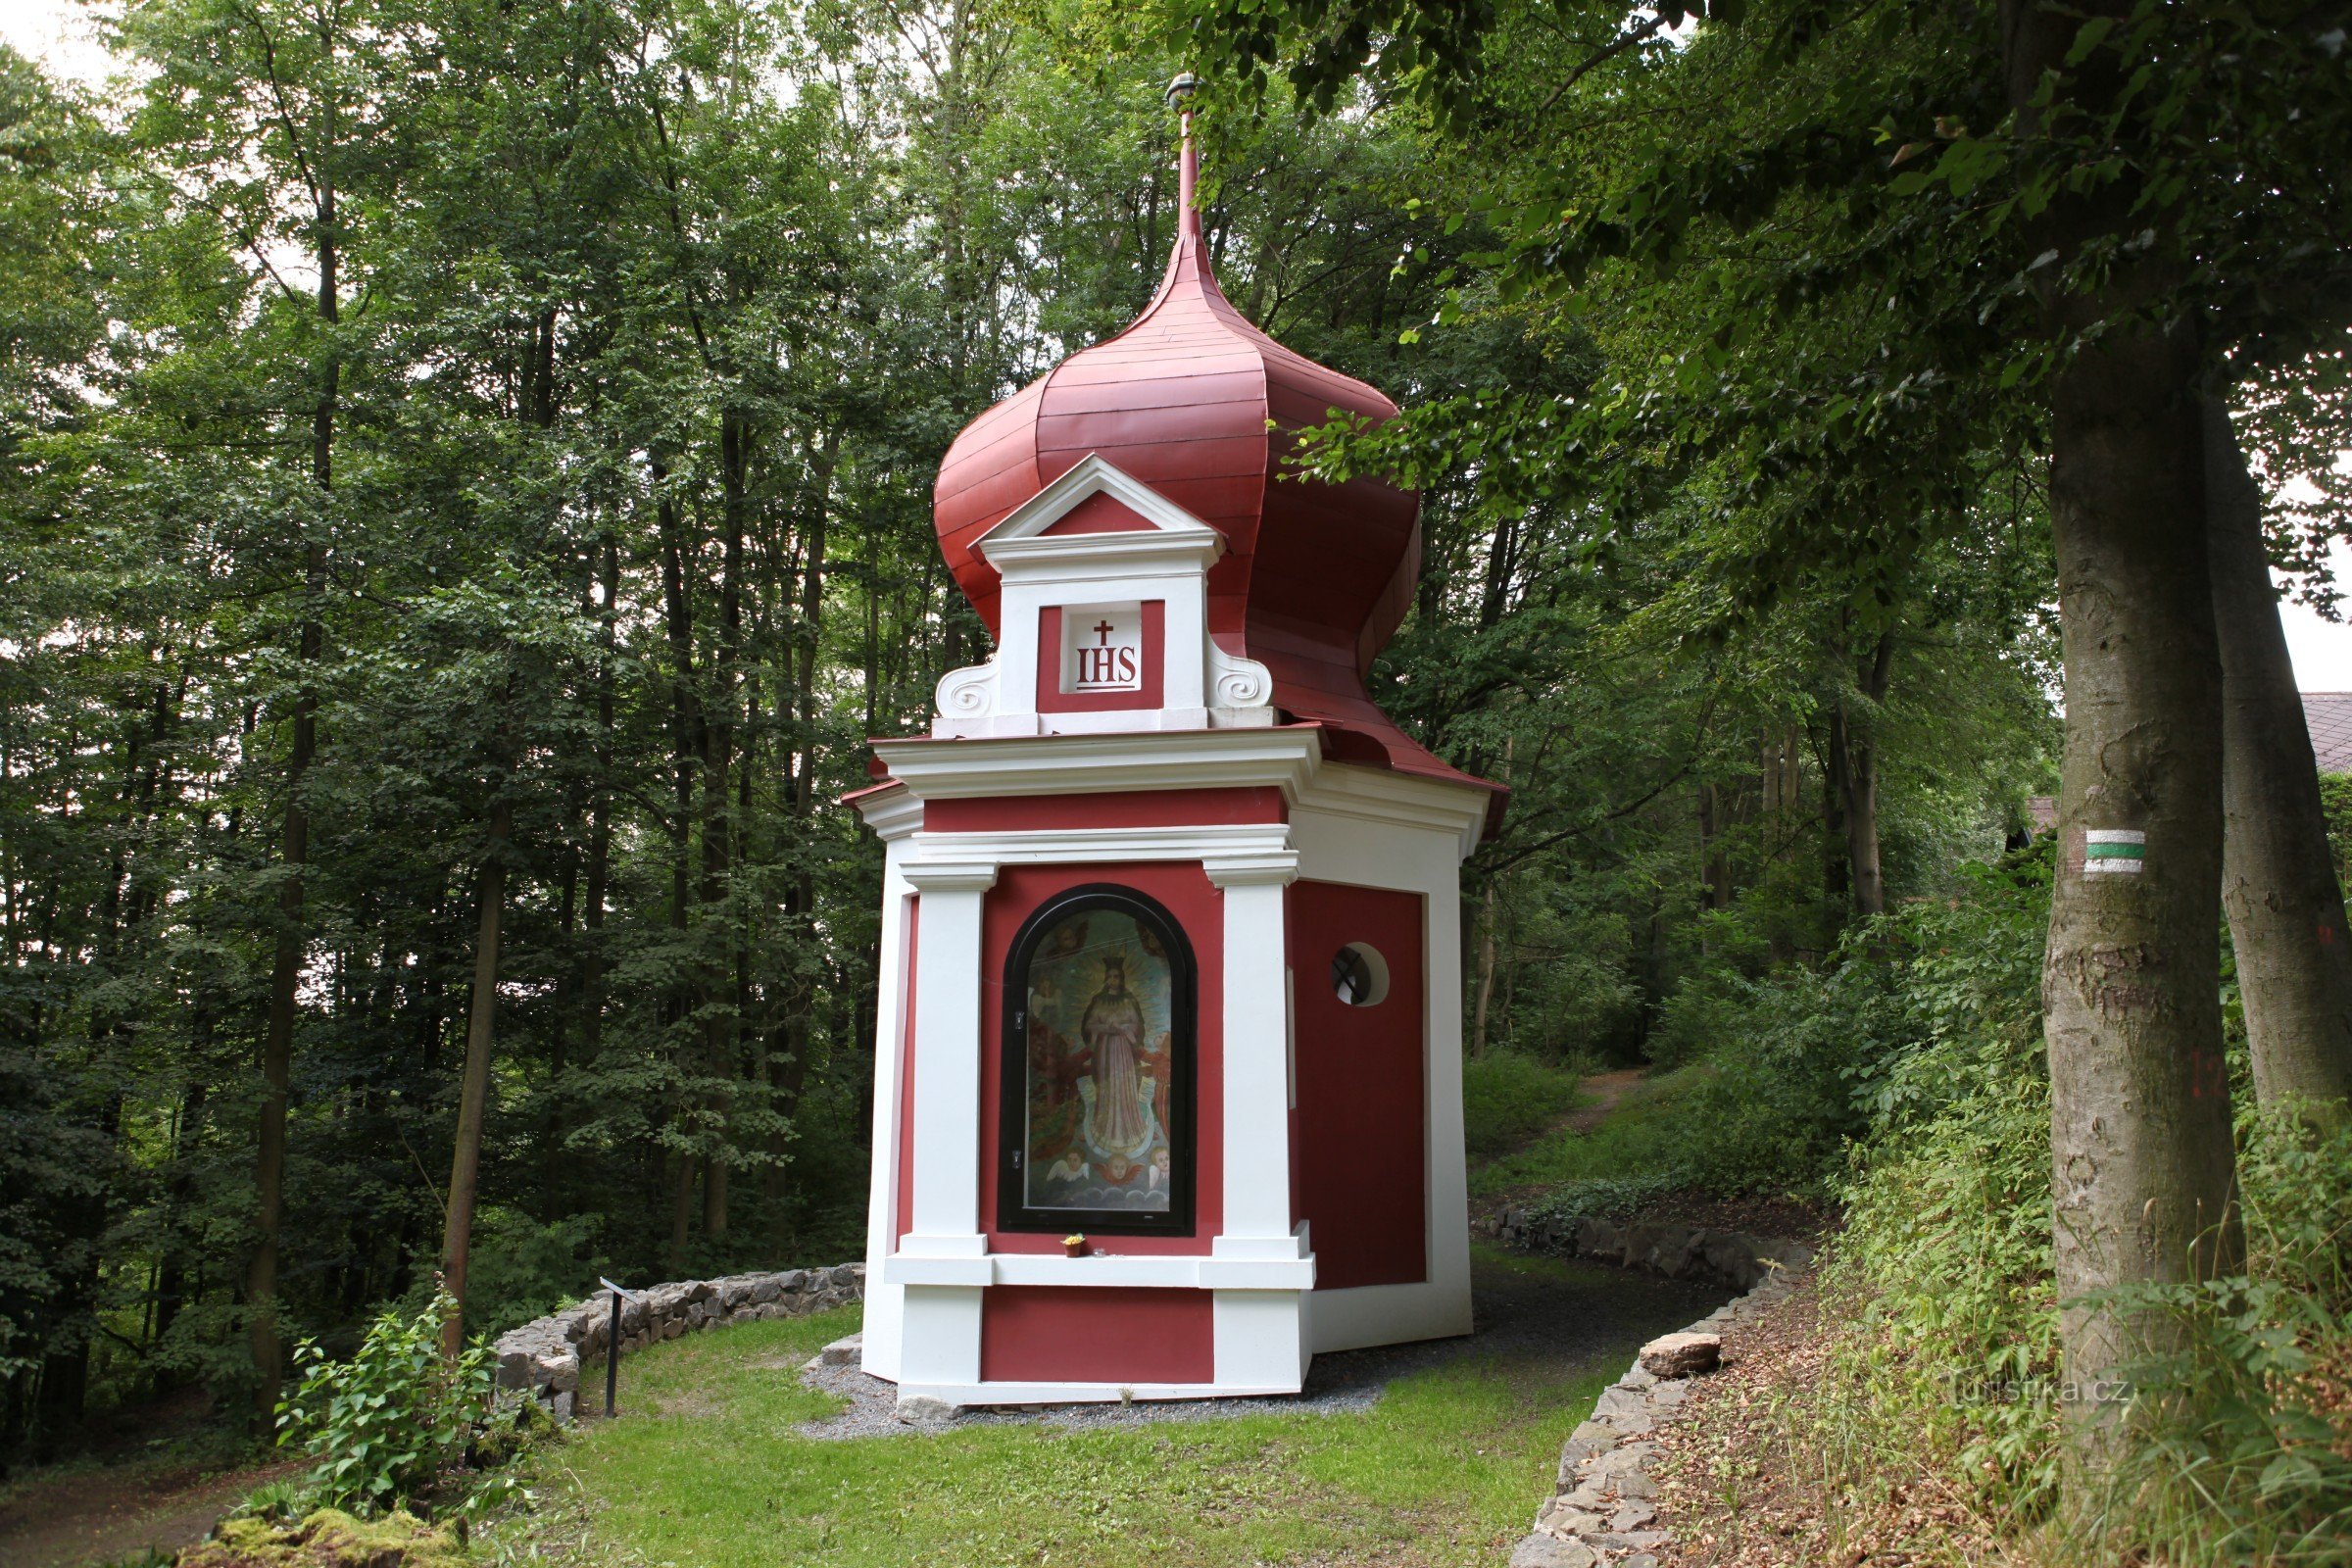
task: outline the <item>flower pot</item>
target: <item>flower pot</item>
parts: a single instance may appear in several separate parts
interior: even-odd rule
[[[1065,1239],[1063,1245],[1065,1255],[1073,1258],[1088,1255],[1088,1242],[1082,1238],[1077,1239]]]

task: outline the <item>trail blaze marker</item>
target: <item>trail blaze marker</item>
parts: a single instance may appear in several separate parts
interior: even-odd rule
[[[2139,874],[2145,859],[2146,833],[2137,830],[2090,829],[2084,835],[2084,874]]]

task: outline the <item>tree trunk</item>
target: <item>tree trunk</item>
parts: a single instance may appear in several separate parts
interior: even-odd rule
[[[2213,595],[2223,675],[2225,842],[2223,883],[2259,1102],[2268,1108],[2293,1097],[2339,1110],[2352,1096],[2352,942],[2327,834],[2314,755],[2269,572],[2263,538],[2261,494],[2243,459],[2225,403],[2211,396],[2204,404],[2205,463]]]
[[[1705,890],[1704,906],[1710,909],[1722,909],[1729,906],[1732,893],[1730,864],[1722,840],[1729,824],[1718,788],[1709,782],[1698,786],[1697,814],[1702,865],[1702,878]]]
[[[2051,290],[2047,327],[2070,355],[2051,380],[2050,507],[2058,565],[2066,712],[2057,873],[2042,988],[2052,1099],[2054,1248],[2065,1378],[2085,1396],[2068,1407],[2086,1460],[2104,1460],[2121,1411],[2111,1381],[2130,1361],[2169,1344],[2172,1329],[2160,1315],[2084,1302],[2086,1295],[2135,1281],[2177,1281],[2219,1273],[2238,1257],[2230,1104],[2218,996],[2222,817],[2221,679],[2207,554],[2196,339],[2184,325],[2153,322],[2143,314],[2176,284],[2168,264],[2124,252],[2092,290]],[[2081,16],[2006,0],[2001,18],[2010,96],[2027,137],[2039,131],[2035,100],[2074,43]],[[2046,238],[2065,270],[2099,236],[2144,227],[2126,183],[2083,194],[2063,189],[2048,209]],[[2072,102],[2093,116],[2119,89],[2112,69],[2093,61]]]
[[[1490,883],[1484,894],[1478,915],[1479,943],[1477,958],[1477,982],[1470,1054],[1474,1057],[1483,1056],[1487,1046],[1489,1014],[1494,984],[1496,965],[1496,948],[1495,933],[1496,904],[1494,886]]]
[[[507,878],[507,846],[512,828],[512,806],[502,799],[491,810],[487,847],[477,877],[478,923],[476,949],[453,1163],[449,1189],[442,1252],[442,1284],[459,1305],[443,1328],[443,1354],[454,1360],[463,1347],[465,1302],[494,1034],[501,932]]]
[[[666,487],[667,469],[658,457],[651,463],[662,572],[665,629],[671,657],[673,793],[669,923],[683,947],[690,926],[691,861],[697,779],[705,753],[704,712],[695,685],[692,608],[686,568],[690,550],[684,513]],[[681,1083],[672,1107],[672,1199],[667,1255],[673,1270],[683,1268],[691,1220],[696,1162],[692,1147],[697,1135],[691,1096],[682,1083],[694,1076],[693,1052],[686,1044],[685,1021],[696,1017],[700,1006],[697,982],[690,978],[676,986],[666,1008]]]
[[[323,628],[318,616],[325,586],[326,553],[315,532],[306,550],[305,616],[299,632],[300,661],[306,681],[296,694],[285,789],[286,807],[280,846],[281,878],[269,1004],[262,1055],[263,1096],[256,1132],[256,1237],[245,1285],[249,1352],[257,1377],[254,1418],[263,1431],[273,1427],[282,1364],[276,1318],[277,1268],[282,1230],[287,1110],[298,989],[306,947],[302,923],[309,824],[301,789],[317,748],[317,692],[309,681],[323,652]],[[314,483],[322,502],[332,491],[332,457],[339,393],[339,363],[330,341],[313,419],[312,459]],[[317,211],[318,272],[316,313],[331,331],[339,313],[339,255],[334,193],[324,192]]]
[[[580,960],[579,1002],[583,1059],[594,1064],[601,1054],[606,964],[604,923],[609,892],[612,841],[612,800],[609,784],[613,772],[617,602],[619,574],[617,543],[609,535],[603,546],[601,627],[602,646],[597,680],[597,715],[596,773],[590,794],[591,803],[582,915],[584,933]]]
[[[1823,895],[1832,916],[1841,924],[1851,903],[1852,871],[1845,817],[1848,756],[1846,718],[1843,704],[1833,704],[1828,714],[1827,732],[1821,756],[1825,784],[1822,794],[1823,864]]]
[[[727,983],[741,943],[730,901],[733,853],[730,789],[741,702],[743,636],[742,600],[753,435],[747,416],[731,409],[720,414],[720,460],[722,547],[716,647],[705,703],[701,902],[710,929],[705,936],[706,954],[715,948],[719,956],[709,960],[703,985],[705,1068],[717,1088],[709,1101],[714,1141],[706,1158],[702,1218],[707,1239],[723,1238],[729,1224],[731,1094],[739,1074],[740,1015]]]
[[[1860,691],[1872,710],[1865,724],[1855,725],[1841,699],[1833,727],[1844,750],[1838,782],[1843,794],[1842,816],[1854,914],[1865,918],[1885,912],[1886,901],[1882,869],[1877,792],[1879,755],[1876,743],[1876,709],[1884,702],[1890,676],[1893,635],[1891,627],[1880,636],[1868,664],[1860,672]]]

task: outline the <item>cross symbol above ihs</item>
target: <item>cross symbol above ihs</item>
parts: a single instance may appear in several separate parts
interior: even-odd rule
[[[1112,625],[1105,619],[1093,628],[1098,633],[1100,644],[1106,646],[1108,637],[1113,629]]]

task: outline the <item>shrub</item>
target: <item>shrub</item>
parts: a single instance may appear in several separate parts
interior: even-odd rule
[[[1494,1048],[1463,1062],[1462,1083],[1467,1149],[1473,1158],[1491,1157],[1527,1141],[1579,1102],[1575,1072],[1515,1051]]]
[[[2180,1332],[2171,1351],[2132,1366],[2141,1446],[2119,1476],[2111,1508],[2118,1533],[2166,1544],[2172,1555],[2191,1560],[2342,1561],[2352,1539],[2352,1123],[2317,1124],[2290,1104],[2248,1114],[2241,1122],[2240,1181],[2248,1255],[2244,1273],[2200,1283],[2131,1287],[2108,1295],[2129,1308],[2169,1313]]]
[[[604,1217],[590,1212],[542,1224],[517,1208],[493,1204],[484,1207],[476,1217],[466,1308],[467,1332],[491,1338],[576,1301],[579,1282],[611,1271],[612,1263],[592,1249]]]
[[[357,1352],[347,1361],[330,1360],[314,1340],[300,1342],[294,1359],[299,1382],[294,1397],[278,1405],[279,1442],[304,1448],[317,1462],[303,1483],[312,1502],[368,1517],[416,1499],[459,1463],[493,1405],[495,1362],[490,1350],[477,1341],[451,1363],[438,1351],[442,1327],[459,1308],[445,1291],[413,1316],[390,1308],[374,1319]]]
[[[1618,1176],[1593,1176],[1571,1180],[1548,1194],[1535,1209],[1539,1218],[1571,1222],[1587,1219],[1622,1220],[1688,1184],[1685,1171],[1670,1169]]]

